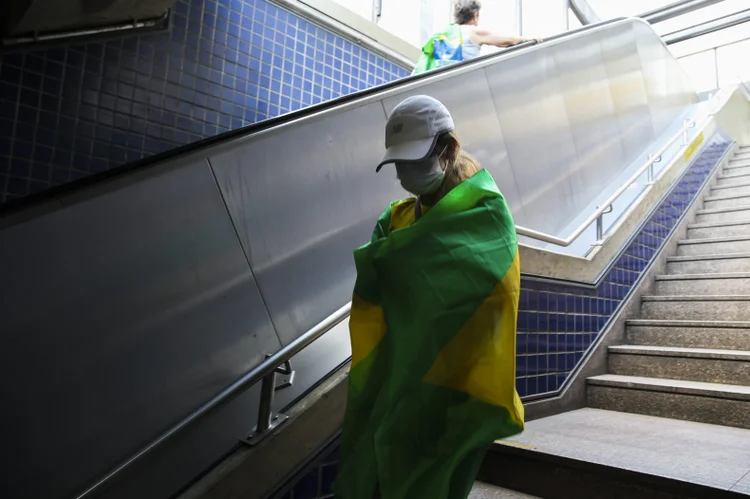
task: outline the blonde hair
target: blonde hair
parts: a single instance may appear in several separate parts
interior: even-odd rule
[[[458,185],[480,171],[481,167],[477,160],[461,148],[459,139],[454,131],[450,131],[440,135],[437,141],[435,151],[443,151],[440,158],[445,174],[444,179],[440,187],[433,193],[422,196],[425,203],[429,205],[433,205],[441,199],[449,192]]]

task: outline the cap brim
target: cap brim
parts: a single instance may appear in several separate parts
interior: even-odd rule
[[[375,172],[379,172],[383,165],[398,162],[410,162],[422,160],[431,153],[437,140],[437,135],[435,137],[417,140],[395,145],[387,149],[383,158],[377,167]]]

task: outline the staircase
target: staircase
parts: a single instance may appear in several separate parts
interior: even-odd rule
[[[667,274],[656,277],[655,295],[642,297],[641,318],[627,322],[628,345],[609,347],[609,374],[588,379],[588,406],[596,408],[750,429],[750,148],[742,148],[721,173],[693,223],[688,228],[687,239],[678,242],[677,256],[668,258]]]
[[[519,492],[546,499],[630,498],[649,499],[750,498],[750,146],[740,148],[720,174],[688,228],[685,240],[678,241],[676,255],[667,258],[666,274],[655,277],[651,295],[641,297],[640,317],[626,322],[626,344],[608,347],[608,373],[586,379],[586,408],[531,421],[521,435],[496,444],[488,454],[479,477],[483,481],[507,488],[489,492],[478,487],[474,497],[526,497]]]

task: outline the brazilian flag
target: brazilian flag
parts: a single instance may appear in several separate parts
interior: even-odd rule
[[[490,174],[484,169],[456,187],[415,221],[415,199],[394,202],[379,218],[370,243],[354,251],[357,274],[350,319],[352,361],[341,447],[341,465],[335,489],[339,499],[372,499],[378,491],[383,499],[465,499],[469,494],[486,450],[494,441],[523,431],[523,407],[515,389],[515,345],[520,276],[517,236],[509,209]]]

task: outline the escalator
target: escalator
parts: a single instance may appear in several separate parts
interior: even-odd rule
[[[334,100],[222,135],[109,172],[3,205],[0,261],[14,263],[3,270],[2,329],[2,380],[8,410],[2,412],[9,482],[2,496],[39,499],[76,496],[114,467],[275,352],[314,327],[349,300],[354,279],[351,250],[367,240],[375,219],[389,201],[404,196],[392,171],[373,171],[382,153],[384,124],[389,111],[406,96],[423,93],[439,98],[451,111],[463,144],[495,178],[510,205],[517,224],[551,235],[563,235],[598,195],[610,188],[699,105],[699,98],[660,38],[640,19],[618,19],[570,32],[535,46],[527,45]],[[168,497],[226,453],[249,427],[259,399],[257,386],[110,481],[100,497]],[[294,386],[278,395],[277,409],[291,403],[350,356],[344,325],[292,359],[298,373]]]

